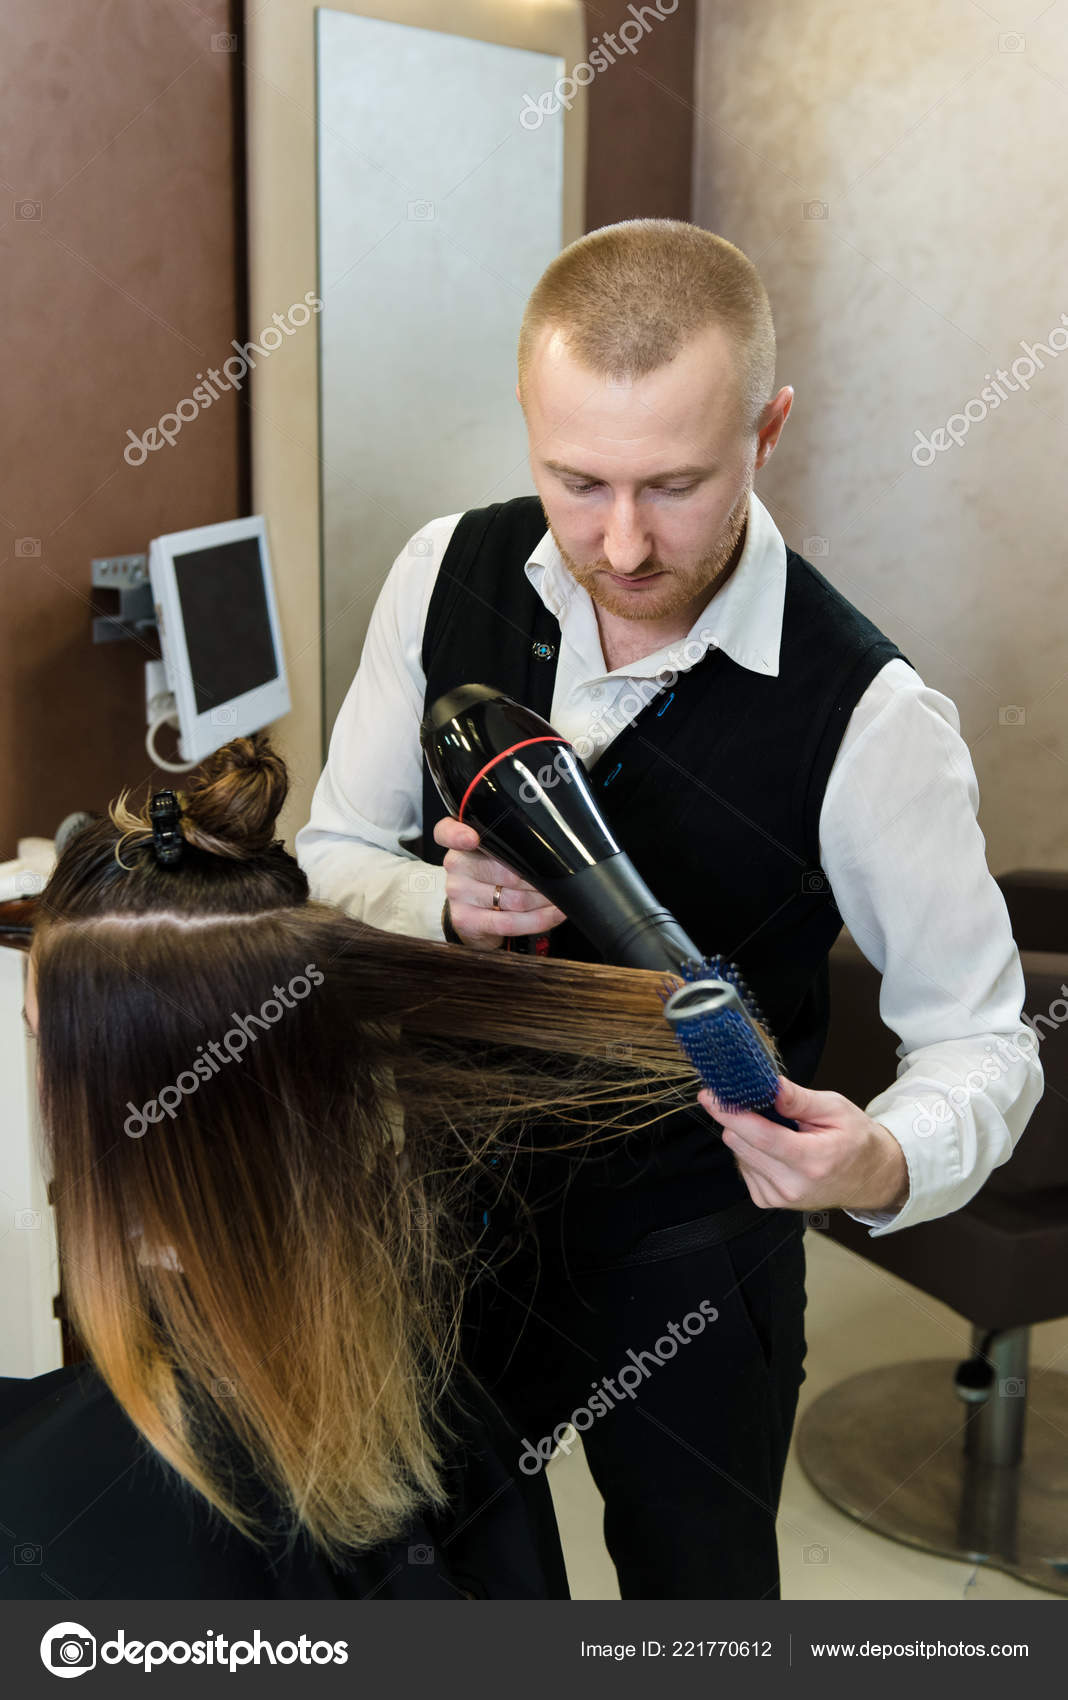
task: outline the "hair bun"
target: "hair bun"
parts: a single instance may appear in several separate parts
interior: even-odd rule
[[[259,855],[274,842],[276,820],[287,795],[288,779],[284,762],[272,747],[267,732],[259,731],[248,737],[237,737],[205,758],[183,796],[182,831],[187,842],[213,853],[239,859]]]

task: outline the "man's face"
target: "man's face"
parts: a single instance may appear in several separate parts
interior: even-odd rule
[[[629,620],[658,620],[701,611],[743,536],[758,447],[757,433],[743,431],[737,374],[727,334],[714,325],[698,334],[668,364],[626,386],[614,387],[571,358],[558,332],[544,329],[531,363],[525,400],[533,478],[553,536],[570,573],[610,615]]]

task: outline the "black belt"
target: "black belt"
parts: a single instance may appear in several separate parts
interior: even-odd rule
[[[781,1211],[759,1207],[748,1197],[718,1212],[652,1232],[642,1237],[633,1251],[622,1258],[596,1267],[596,1272],[652,1263],[684,1255],[726,1241],[754,1228]],[[587,1270],[573,1269],[576,1274],[595,1272],[593,1268]]]

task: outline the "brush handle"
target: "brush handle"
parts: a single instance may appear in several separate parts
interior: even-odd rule
[[[773,1107],[769,1107],[756,1112],[768,1119],[794,1131],[800,1131],[798,1123],[791,1118],[782,1115]]]
[[[800,1131],[798,1123],[794,1120],[781,1114],[771,1104],[754,1110],[748,1110],[743,1113],[754,1113],[796,1132]]]

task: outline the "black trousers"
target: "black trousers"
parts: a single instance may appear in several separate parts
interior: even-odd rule
[[[567,1267],[528,1238],[506,1258],[495,1257],[471,1294],[465,1329],[465,1356],[517,1432],[516,1468],[528,1475],[541,1469],[557,1441],[569,1446],[580,1430],[589,1466],[605,1502],[605,1537],[624,1599],[780,1599],[775,1522],[804,1366],[805,1257],[802,1213],[776,1209],[762,1213],[756,1226],[721,1243],[645,1262]]]

